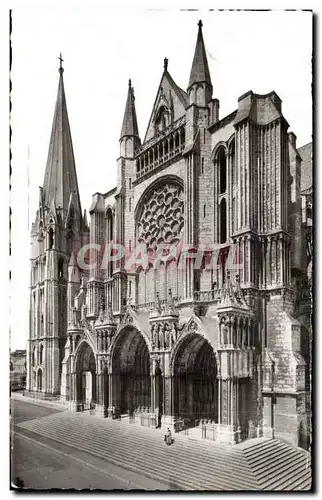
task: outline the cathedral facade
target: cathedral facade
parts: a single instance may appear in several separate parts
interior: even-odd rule
[[[236,110],[221,119],[218,99],[214,97],[201,26],[200,22],[187,91],[179,88],[171,77],[166,60],[144,140],[139,137],[133,88],[130,80],[120,140],[120,155],[117,161],[117,186],[108,193],[94,193],[88,217],[81,207],[63,80],[63,68],[59,67],[59,86],[44,182],[39,195],[39,205],[31,236],[30,330],[27,354],[27,390],[39,395],[58,395],[71,409],[156,427],[167,427],[202,438],[231,443],[260,436],[277,437],[298,446],[306,446],[308,433],[310,356],[310,320],[309,293],[303,298],[303,286],[307,286],[308,255],[301,200],[301,159],[296,146],[296,138],[283,115],[281,98],[273,91],[263,96],[250,91],[239,97]]]

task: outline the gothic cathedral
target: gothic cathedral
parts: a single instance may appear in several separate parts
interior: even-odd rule
[[[27,355],[27,390],[39,397],[58,397],[76,411],[87,411],[98,416],[128,420],[152,427],[169,427],[177,432],[187,429],[195,436],[233,444],[259,436],[274,436],[297,446],[308,447],[310,407],[310,346],[311,330],[309,301],[308,256],[301,195],[301,158],[296,147],[296,138],[283,115],[281,98],[273,91],[262,96],[250,91],[239,97],[237,109],[225,117],[220,117],[218,99],[214,96],[200,21],[187,91],[182,90],[171,77],[166,60],[145,136],[142,142],[138,130],[133,87],[130,80],[120,140],[120,155],[117,161],[117,186],[108,193],[94,193],[87,222],[86,211],[82,212],[61,65],[59,69],[59,85],[44,181],[39,193],[39,206],[31,233],[30,327]]]

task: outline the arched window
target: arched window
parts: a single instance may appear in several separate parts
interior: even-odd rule
[[[42,371],[39,367],[37,374],[37,389],[38,391],[42,391]]]
[[[223,198],[220,203],[220,243],[225,243],[227,239],[227,213],[226,200],[227,199]]]
[[[145,272],[143,268],[142,267],[138,269],[137,276],[137,292],[138,304],[143,304],[146,302],[146,298],[145,293],[146,293],[145,286]]]
[[[106,215],[106,245],[109,245],[113,240],[114,225],[113,222],[113,213],[111,208],[108,208]],[[112,260],[109,259],[108,264],[108,277],[111,277],[113,272],[113,264]]]
[[[220,151],[218,158],[219,164],[219,194],[222,194],[226,192],[227,186],[227,176],[226,159],[226,155],[224,150],[223,147]]]
[[[39,281],[43,281],[45,278],[46,260],[46,256],[44,256],[41,261],[39,265]]]
[[[108,243],[113,240],[113,214],[111,209],[109,208],[107,211],[106,218],[107,222],[106,233],[107,243]]]
[[[236,163],[235,150],[235,142],[234,140],[231,144],[231,151],[230,149],[231,157],[232,177],[232,183],[235,184],[237,179],[236,178],[236,166],[235,161]]]
[[[229,149],[230,157],[230,172],[231,184],[233,188],[232,190],[231,209],[231,229],[233,233],[236,229],[236,219],[237,221],[236,214],[236,188],[237,180],[236,167],[235,144],[235,140],[233,139],[230,145],[230,151]]]
[[[58,278],[63,278],[64,276],[64,262],[63,258],[60,258],[58,262]]]
[[[53,228],[50,228],[48,233],[49,237],[49,249],[50,251],[53,247],[54,243],[54,233]]]
[[[170,115],[168,109],[166,109],[163,105],[159,110],[157,117],[155,121],[155,126],[156,132],[160,132],[164,130],[169,124],[170,120]]]
[[[44,348],[42,344],[41,344],[39,348],[39,364],[42,365],[43,363],[43,350]]]

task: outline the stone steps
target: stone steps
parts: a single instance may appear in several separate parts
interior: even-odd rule
[[[136,468],[141,465],[145,471],[147,462],[148,461],[154,464],[152,474],[153,477],[160,473],[163,479],[168,475],[170,482],[177,482],[178,475],[184,479],[184,484],[180,483],[182,487],[193,489],[204,489],[213,488],[213,484],[209,484],[209,469],[202,473],[199,468],[198,474],[199,484],[192,484],[189,480],[191,477],[190,473],[186,474],[189,468],[185,462],[181,468],[177,461],[177,463],[171,466],[170,471],[166,466],[163,460],[169,458],[164,456],[160,468],[155,463],[155,455],[145,453],[143,462],[139,458],[137,446],[134,447],[137,457],[135,464]],[[110,458],[109,454],[106,455],[106,450],[96,445],[95,449],[90,449],[95,454],[103,455],[106,458]],[[113,458],[115,458],[115,443],[112,442],[113,448]],[[123,464],[126,458],[123,453],[120,463]],[[87,439],[92,440],[92,434],[88,432]],[[66,436],[61,436],[64,440],[66,443]],[[52,438],[56,438],[55,433]],[[199,480],[203,480],[201,485]],[[76,447],[79,448],[79,442]],[[229,484],[225,486],[229,488]],[[90,451],[88,448],[87,451]]]
[[[260,456],[257,461],[256,455],[251,462],[250,460],[249,463],[252,463],[252,469],[255,473],[259,473],[263,470],[265,470],[269,467],[274,467],[280,463],[283,463],[287,459],[297,454],[296,449],[293,449],[291,452],[289,449],[279,450],[278,454],[275,452],[278,451],[274,448],[270,451],[270,455],[265,454]]]
[[[257,489],[258,485],[243,463],[243,456],[230,448],[226,450],[221,447],[201,450],[197,443],[191,443],[184,439],[177,439],[174,445],[169,447],[164,444],[162,432],[108,420],[100,420],[80,414],[76,415],[65,412],[20,424],[25,428],[36,433],[101,457],[127,468],[131,468],[160,481],[178,485],[181,489],[196,490],[234,490]]]
[[[291,447],[290,445],[275,439],[261,442],[244,449],[244,454],[260,485],[261,489],[268,490],[299,490],[310,489],[311,485],[311,477],[310,454],[300,449]]]
[[[244,448],[240,445],[234,446],[215,444],[204,441],[190,440],[187,436],[175,435],[175,443],[171,447],[164,444],[162,431],[116,420],[96,418],[87,414],[65,411],[22,423],[18,426],[33,432],[104,459],[131,471],[136,471],[158,481],[169,484],[169,489],[198,490],[244,491],[249,490],[301,490],[310,488],[311,480],[311,470],[307,465],[309,454],[274,439],[261,440],[247,443]]]

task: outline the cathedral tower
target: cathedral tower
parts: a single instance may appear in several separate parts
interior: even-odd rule
[[[87,232],[82,215],[70,127],[68,117],[63,77],[62,59],[60,56],[59,82],[45,175],[43,185],[40,189],[39,206],[31,233],[30,325],[28,346],[27,377],[27,390],[54,394],[59,393],[61,364],[67,329],[67,295],[68,265],[71,255],[83,242],[83,237]]]
[[[120,137],[120,156],[117,162],[118,175],[117,186],[117,192],[115,196],[116,224],[116,241],[124,246],[126,252],[131,252],[134,246],[135,233],[134,230],[134,192],[132,183],[136,180],[136,154],[141,145],[138,128],[135,104],[134,90],[132,86],[131,80],[129,80],[128,92]],[[123,266],[119,265],[115,268],[115,291],[113,299],[113,308],[116,313],[122,312],[122,307],[126,300],[128,295],[133,295],[135,291],[135,275],[128,273],[125,275],[121,268]]]

